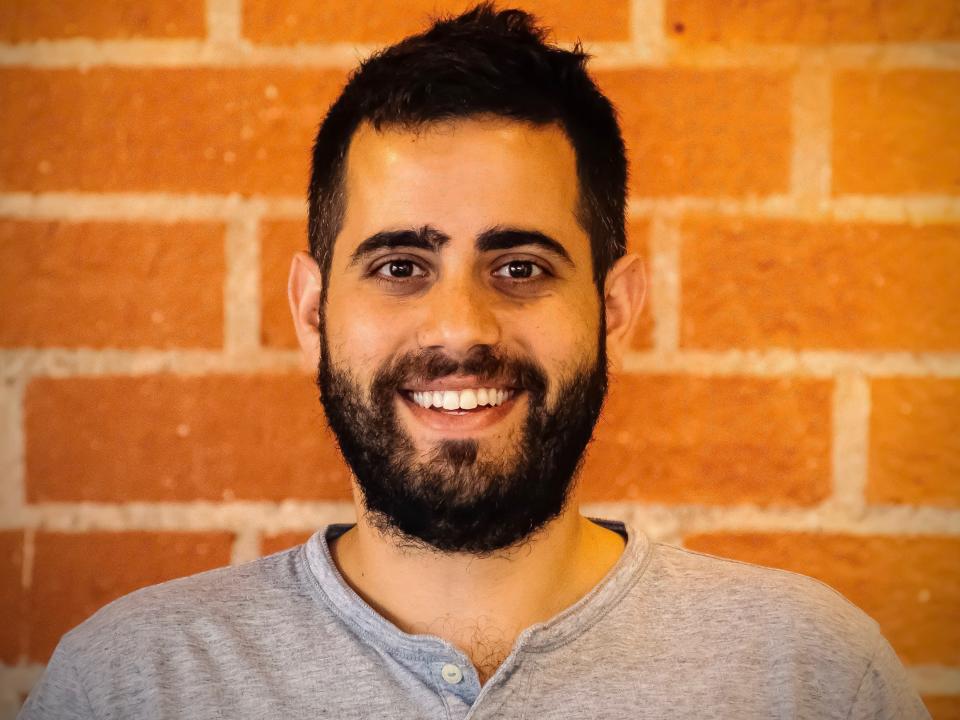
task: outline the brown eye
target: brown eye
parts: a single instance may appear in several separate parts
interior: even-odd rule
[[[530,279],[538,277],[544,274],[543,269],[533,262],[524,260],[513,260],[503,265],[495,271],[494,275],[498,277],[520,280]]]
[[[410,260],[397,259],[388,261],[382,265],[376,270],[376,274],[382,277],[390,279],[402,279],[421,276],[425,274],[423,270],[415,263]]]

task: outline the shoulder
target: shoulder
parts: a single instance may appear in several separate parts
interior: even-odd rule
[[[260,624],[277,621],[299,604],[308,603],[316,610],[312,594],[308,592],[305,564],[300,561],[301,546],[241,565],[217,569],[143,588],[111,602],[65,635],[61,641],[62,650],[81,659],[103,654],[112,655],[144,645],[154,647],[182,641],[186,635],[199,643],[216,635],[225,627],[242,625],[255,616]]]
[[[795,643],[797,649],[828,653],[841,653],[852,666],[866,667],[882,639],[878,624],[839,592],[819,580],[793,572],[756,565],[656,543],[653,547],[650,563],[651,581],[676,599],[676,612],[696,617],[702,622],[733,628],[743,634]]]

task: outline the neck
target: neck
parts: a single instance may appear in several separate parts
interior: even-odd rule
[[[624,548],[622,537],[583,518],[573,502],[567,510],[521,547],[483,558],[464,553],[442,553],[398,547],[396,540],[378,532],[361,513],[357,525],[338,539],[330,548],[336,563],[348,584],[374,609],[405,632],[430,634],[442,637],[467,653],[484,676],[482,665],[491,661],[477,656],[505,658],[519,633],[532,625],[549,619],[587,594],[611,568]]]

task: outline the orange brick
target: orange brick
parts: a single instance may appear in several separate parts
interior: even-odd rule
[[[933,720],[960,720],[960,695],[943,695],[939,696],[923,696],[923,700]]]
[[[818,578],[836,589],[878,621],[884,634],[906,664],[960,664],[960,625],[955,621],[960,614],[960,539],[951,537],[906,537],[797,534],[743,534],[707,534],[688,537],[684,545],[693,549],[801,573]]]
[[[285,550],[294,546],[304,543],[313,533],[311,532],[290,531],[278,534],[262,537],[260,545],[262,555],[268,555]]]
[[[26,645],[26,636],[24,630],[24,616],[26,605],[22,582],[23,560],[23,531],[2,531],[0,535],[0,615],[4,619],[0,626],[0,662],[9,665],[14,665],[24,652]]]
[[[960,310],[960,294],[953,289],[960,266],[960,226],[917,227],[863,224],[814,224],[780,221],[705,218],[690,220],[683,225],[681,345],[688,347],[717,349],[770,347],[945,351],[960,349],[960,327],[955,320]]]
[[[349,475],[328,432],[313,378],[302,375],[174,377],[165,375],[141,377],[107,377],[34,380],[28,387],[25,400],[27,501],[97,501],[104,502],[220,500],[349,499]]]
[[[28,623],[30,659],[45,663],[63,633],[81,622],[105,604],[139,588],[229,564],[232,536],[224,532],[191,533],[103,532],[82,533],[37,533]]]
[[[298,347],[286,293],[287,280],[292,256],[297,251],[307,249],[305,221],[273,221],[265,223],[261,230],[261,296],[262,300],[261,343],[268,347],[293,348]],[[644,221],[634,221],[628,225],[628,251],[638,253],[644,261],[649,284],[652,268],[648,243],[649,225]],[[636,349],[646,349],[652,346],[653,321],[648,291],[647,300],[637,324],[631,346]]]
[[[0,191],[153,191],[304,195],[313,136],[344,78],[344,70],[294,70],[270,68],[215,69],[181,68],[147,69],[100,68],[87,71],[12,69],[0,70],[0,106],[4,106],[4,121],[0,126]]]
[[[287,281],[293,255],[298,251],[308,249],[306,219],[299,221],[274,221],[263,223],[261,230],[261,292],[262,306],[261,329],[261,343],[266,347],[294,348],[298,347],[287,296]]]
[[[0,42],[15,42],[80,37],[100,39],[145,37],[152,38],[201,37],[206,33],[205,4],[200,0],[167,0],[155,3],[145,3],[138,0],[113,0],[109,2],[85,2],[81,0],[59,0],[55,3],[26,0],[5,0],[0,6]]]
[[[428,28],[430,17],[439,14],[457,14],[476,4],[475,0],[412,0],[394,4],[363,0],[347,3],[330,0],[311,1],[299,0],[278,4],[263,0],[248,0],[244,4],[244,35],[258,43],[281,44],[345,42],[387,44]],[[555,32],[552,39],[567,42],[580,38],[586,41],[629,41],[629,0],[598,0],[590,6],[558,0],[526,0],[509,4],[533,13]]]
[[[818,380],[672,376],[622,376],[615,381],[608,405],[598,427],[584,470],[585,501],[639,500],[672,503],[811,505],[828,496],[830,483],[831,383]]]
[[[760,70],[635,69],[597,72],[598,83],[619,109],[630,160],[631,194],[645,196],[681,195],[704,196],[735,196],[784,192],[788,188],[791,135],[789,78],[785,74]]]
[[[854,71],[841,72],[836,75],[833,93],[833,192],[838,194],[960,193],[960,72],[933,70],[893,70],[884,72]]]
[[[835,0],[831,2],[811,3],[800,0],[754,0],[742,3],[726,3],[713,0],[666,0],[664,26],[668,37],[689,42],[734,44],[751,43],[786,43],[809,44],[902,41],[939,41],[960,39],[960,8],[954,0],[915,0],[911,2],[876,2],[872,0]]]
[[[224,267],[223,226],[210,223],[168,224],[146,223],[73,223],[0,220],[0,304],[6,309],[0,320],[0,346],[90,346],[217,347],[222,344]]]
[[[870,503],[921,504],[960,507],[960,484],[956,481],[960,470],[960,437],[956,431],[960,426],[960,379],[884,378],[871,381],[871,400],[869,478],[866,493]]]

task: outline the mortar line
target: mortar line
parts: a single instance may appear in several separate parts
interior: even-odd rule
[[[208,0],[207,14],[209,38],[205,41],[164,39],[94,40],[87,39],[41,40],[14,44],[0,42],[0,66],[57,69],[88,69],[98,67],[138,68],[189,67],[216,68],[284,67],[350,69],[378,48],[378,44],[345,42],[272,45],[251,43],[242,36],[242,15],[239,0]],[[794,45],[748,45],[733,47],[718,45],[693,45],[673,49],[663,32],[662,3],[633,1],[630,12],[631,42],[584,41],[593,57],[591,68],[667,67],[698,69],[747,68],[791,69],[804,64],[828,64],[837,69],[960,69],[960,43],[929,43],[851,44],[826,47]],[[560,46],[570,50],[574,43],[561,41]]]
[[[31,527],[25,527],[23,534],[23,543],[21,573],[21,588],[25,591],[29,591],[32,586],[33,574],[35,562],[36,540],[36,530]]]
[[[651,66],[664,66],[667,61],[667,41],[663,27],[665,11],[664,6],[665,0],[631,0],[629,21],[630,33],[629,51],[625,57],[610,60],[613,66],[636,65],[640,63]],[[612,65],[601,62],[598,67],[609,67]]]
[[[236,45],[241,41],[242,33],[242,0],[206,0],[207,37],[214,43],[225,46]]]
[[[953,696],[960,695],[960,667],[930,664],[928,665],[907,665],[906,669],[912,684],[921,695],[936,696]]]
[[[794,75],[791,96],[792,144],[790,185],[792,194],[797,200],[797,207],[806,215],[816,217],[822,214],[822,209],[828,207],[831,196],[832,152],[832,97],[831,88],[832,76],[829,69],[823,66],[801,66]]]
[[[258,529],[250,527],[246,527],[234,533],[234,539],[231,550],[230,565],[233,566],[240,565],[255,560],[261,556],[260,548],[261,542],[261,533]]]
[[[869,446],[870,386],[863,374],[856,372],[842,372],[835,380],[832,403],[832,468],[833,500],[842,511],[849,513],[852,519],[862,518],[866,507],[865,490],[867,483]]]
[[[689,374],[701,377],[810,378],[832,379],[841,372],[858,372],[867,377],[882,377],[896,375],[907,377],[960,378],[960,353],[947,353],[804,350],[693,350],[655,351],[631,351],[625,355],[623,372],[635,374]],[[168,373],[185,376],[302,372],[300,353],[295,348],[285,349],[258,348],[249,352],[230,355],[221,351],[181,349],[171,350],[60,348],[41,349],[22,348],[18,349],[0,349],[0,380],[28,383],[33,377],[63,378],[80,376],[91,377],[114,376],[141,377],[157,373]]]
[[[748,505],[720,505],[646,503],[631,501],[583,503],[584,514],[628,519],[658,538],[667,533],[680,537],[688,533],[740,530],[763,532],[805,532],[899,537],[905,535],[960,537],[960,510],[928,506],[868,506],[857,519],[836,503],[829,500],[818,505],[791,508]],[[238,534],[255,531],[266,534],[311,530],[329,522],[352,521],[355,517],[354,505],[348,501],[287,501],[282,502],[250,501],[125,502],[121,503],[63,502],[29,505],[16,529],[67,532],[140,530],[147,531],[230,531]]]
[[[0,194],[0,216],[19,219],[92,220],[145,220],[168,223],[186,220],[231,220],[241,215],[278,219],[303,219],[307,213],[305,198],[295,196],[256,196],[155,193],[8,192]],[[830,198],[813,216],[790,195],[758,197],[704,197],[682,196],[666,198],[634,197],[628,200],[628,216],[632,219],[648,218],[658,214],[710,213],[719,215],[765,218],[832,220],[859,220],[888,223],[960,223],[960,198],[945,195],[869,196],[846,195]]]
[[[677,352],[679,344],[681,316],[680,249],[682,241],[677,218],[660,213],[653,216],[650,225],[650,246],[649,299],[653,323],[653,341],[655,353],[669,356]]]
[[[258,218],[248,215],[234,219],[228,223],[224,238],[225,272],[223,300],[224,304],[224,352],[227,357],[247,356],[259,350],[260,340],[260,251],[258,235]]]
[[[0,390],[0,456],[0,516],[21,517],[26,503],[26,490],[25,486],[26,468],[24,414],[24,400],[27,381],[25,377],[9,377]]]

